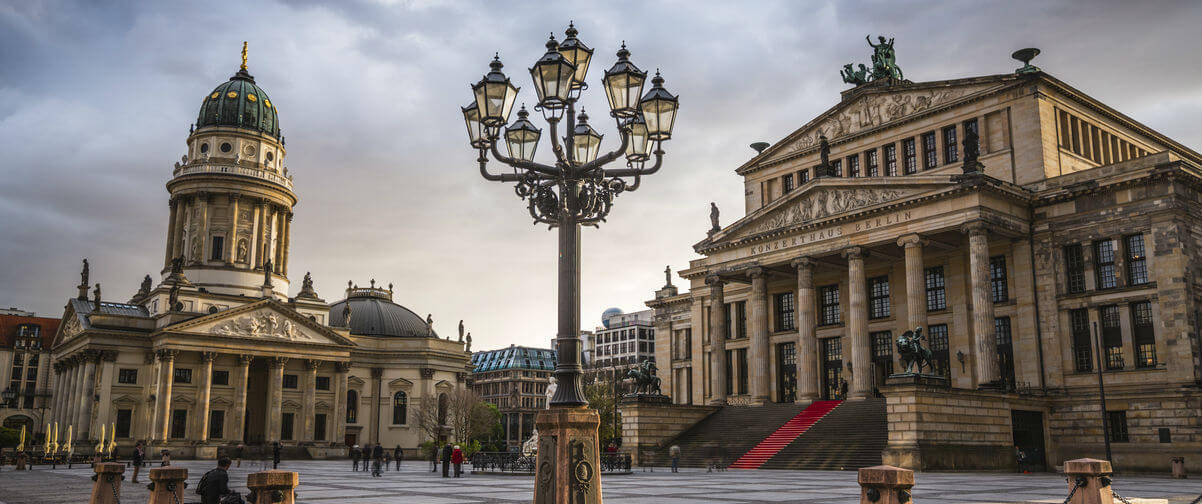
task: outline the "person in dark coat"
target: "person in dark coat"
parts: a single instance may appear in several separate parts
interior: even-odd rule
[[[444,445],[442,452],[442,462],[443,466],[442,473],[442,477],[446,478],[449,477],[449,473],[450,465],[452,457],[453,449],[450,443]]]
[[[359,465],[361,454],[361,452],[358,445],[353,445],[350,451],[351,459],[352,457],[353,464],[352,468],[353,472],[357,472],[359,469]]]
[[[437,444],[431,445],[431,451],[430,460],[432,469],[431,472],[437,472],[437,468],[440,450]]]
[[[373,462],[372,469],[372,475],[377,477],[381,475],[381,466],[384,456],[384,450],[378,441],[372,450],[372,458]]]
[[[278,441],[273,443],[273,469],[278,469],[281,459],[281,446]]]
[[[209,471],[202,476],[200,484],[198,484],[196,492],[202,496],[201,504],[220,504],[220,499],[224,496],[232,493],[228,486],[229,478],[227,471],[231,464],[230,459],[223,457],[218,460],[217,467]]]
[[[145,460],[145,448],[142,442],[138,441],[135,446],[131,459],[131,461],[133,468],[133,472],[132,483],[138,483],[138,474]]]
[[[395,449],[393,454],[393,458],[395,463],[395,470],[399,471],[401,467],[401,463],[404,457],[402,448],[398,444]]]

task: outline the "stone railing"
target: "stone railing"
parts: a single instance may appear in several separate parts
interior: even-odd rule
[[[469,461],[473,468],[473,472],[488,473],[523,474],[533,474],[536,462],[536,456],[512,452],[476,452]],[[632,458],[630,453],[601,453],[600,458],[601,474],[631,474]]]
[[[268,171],[231,165],[196,164],[182,166],[172,172],[174,177],[178,177],[196,174],[201,174],[224,173],[261,179],[278,184],[291,190],[293,187],[293,182],[291,178],[287,177]]]

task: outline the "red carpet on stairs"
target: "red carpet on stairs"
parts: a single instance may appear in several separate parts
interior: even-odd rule
[[[758,468],[787,446],[819,420],[842,402],[837,400],[829,401],[815,401],[799,414],[790,420],[729,466],[736,469],[754,469]]]

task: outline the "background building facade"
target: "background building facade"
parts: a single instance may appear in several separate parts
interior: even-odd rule
[[[472,355],[473,377],[471,388],[484,400],[497,406],[502,415],[505,445],[512,450],[518,448],[533,434],[535,415],[547,407],[546,391],[556,364],[556,354],[554,350],[511,345],[507,348],[477,352]]]
[[[14,429],[26,428],[27,439],[40,440],[44,434],[46,413],[50,404],[50,386],[53,366],[49,348],[60,321],[54,318],[38,317],[33,313],[14,309],[0,311],[0,377],[5,378],[0,384],[0,425]]]

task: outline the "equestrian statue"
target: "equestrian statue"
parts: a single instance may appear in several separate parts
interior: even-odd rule
[[[919,326],[912,331],[907,330],[897,338],[897,346],[903,368],[903,374],[921,374],[924,364],[929,370],[933,370],[933,355],[930,349],[924,346],[922,342],[922,332],[923,328]]]
[[[661,395],[660,379],[655,375],[656,369],[656,365],[649,360],[645,360],[627,372],[627,378],[633,379],[635,387],[635,394]]]

